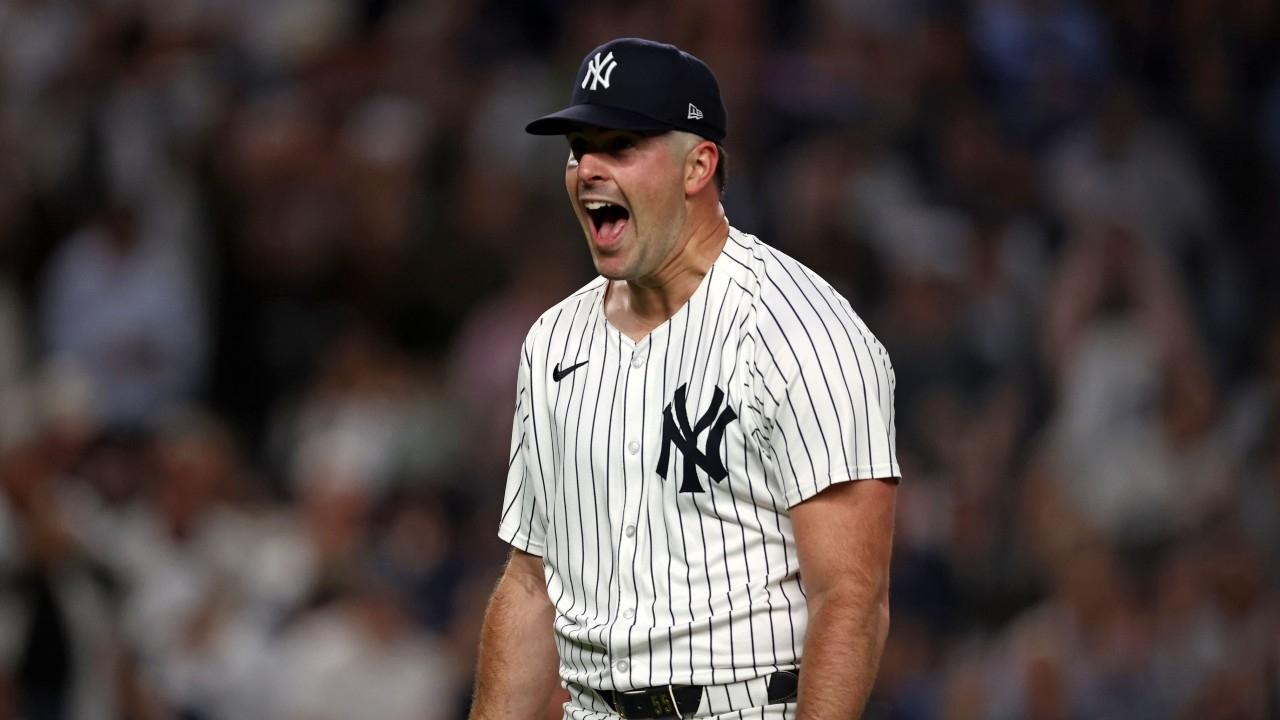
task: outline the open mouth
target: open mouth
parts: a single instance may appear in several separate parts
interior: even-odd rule
[[[610,246],[615,244],[630,217],[630,211],[623,206],[604,201],[593,201],[584,202],[585,211],[590,219],[597,243],[603,246]]]

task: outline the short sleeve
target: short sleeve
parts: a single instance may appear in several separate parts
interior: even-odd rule
[[[773,372],[766,374],[772,416],[768,425],[766,462],[769,476],[792,507],[839,482],[901,477],[896,455],[893,404],[895,381],[893,368],[882,345],[846,306],[847,315],[831,314],[808,322],[779,325],[779,332],[769,339]]]
[[[516,405],[514,415],[506,485],[498,536],[511,545],[534,555],[542,555],[545,547],[545,517],[539,508],[535,475],[539,466],[530,458],[532,437],[531,427],[533,409],[530,366],[527,352],[522,349],[518,372]]]

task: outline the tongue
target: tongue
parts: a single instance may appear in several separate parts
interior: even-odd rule
[[[597,230],[597,241],[599,245],[606,247],[611,247],[617,244],[628,220],[625,216],[615,219],[610,219],[600,223]]]

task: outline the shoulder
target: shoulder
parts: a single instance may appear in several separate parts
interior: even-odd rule
[[[833,360],[848,353],[857,352],[887,363],[887,356],[882,345],[846,298],[830,282],[798,260],[771,246],[759,242],[762,255],[758,329],[765,349],[772,350],[772,358],[784,375],[790,375],[801,366]]]
[[[760,243],[763,259],[762,295],[766,300],[776,302],[801,302],[807,305],[819,300],[815,312],[832,312],[828,299],[848,305],[844,297],[825,279],[797,259],[770,245]]]
[[[543,312],[527,331],[522,351],[522,361],[532,364],[533,360],[532,356],[537,348],[546,346],[553,336],[558,336],[573,326],[581,327],[581,323],[591,316],[602,298],[607,282],[605,278],[598,276],[588,283]]]
[[[752,235],[732,228],[725,251],[744,274],[749,276],[750,284],[754,284],[753,294],[765,303],[784,303],[800,301],[807,306],[813,301],[822,301],[815,304],[814,312],[833,313],[837,311],[833,303],[848,307],[848,302],[832,285],[817,273],[793,257]]]

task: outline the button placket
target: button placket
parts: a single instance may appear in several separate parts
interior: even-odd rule
[[[626,384],[624,408],[626,413],[622,427],[625,433],[621,438],[622,459],[625,469],[621,476],[628,485],[623,491],[626,501],[620,518],[622,527],[618,551],[621,563],[617,577],[617,615],[611,635],[610,650],[613,657],[612,669],[615,674],[629,676],[630,659],[627,655],[629,630],[636,616],[635,604],[639,602],[637,568],[646,566],[638,554],[643,555],[644,540],[639,537],[639,528],[645,514],[645,498],[649,494],[640,487],[645,478],[643,461],[645,457],[646,424],[652,423],[652,406],[646,406],[646,388],[653,384],[646,385],[646,358],[649,348],[642,343],[640,347],[634,348],[629,357],[624,353],[622,359],[624,376],[619,381]],[[630,677],[621,677],[619,682],[627,682]]]

